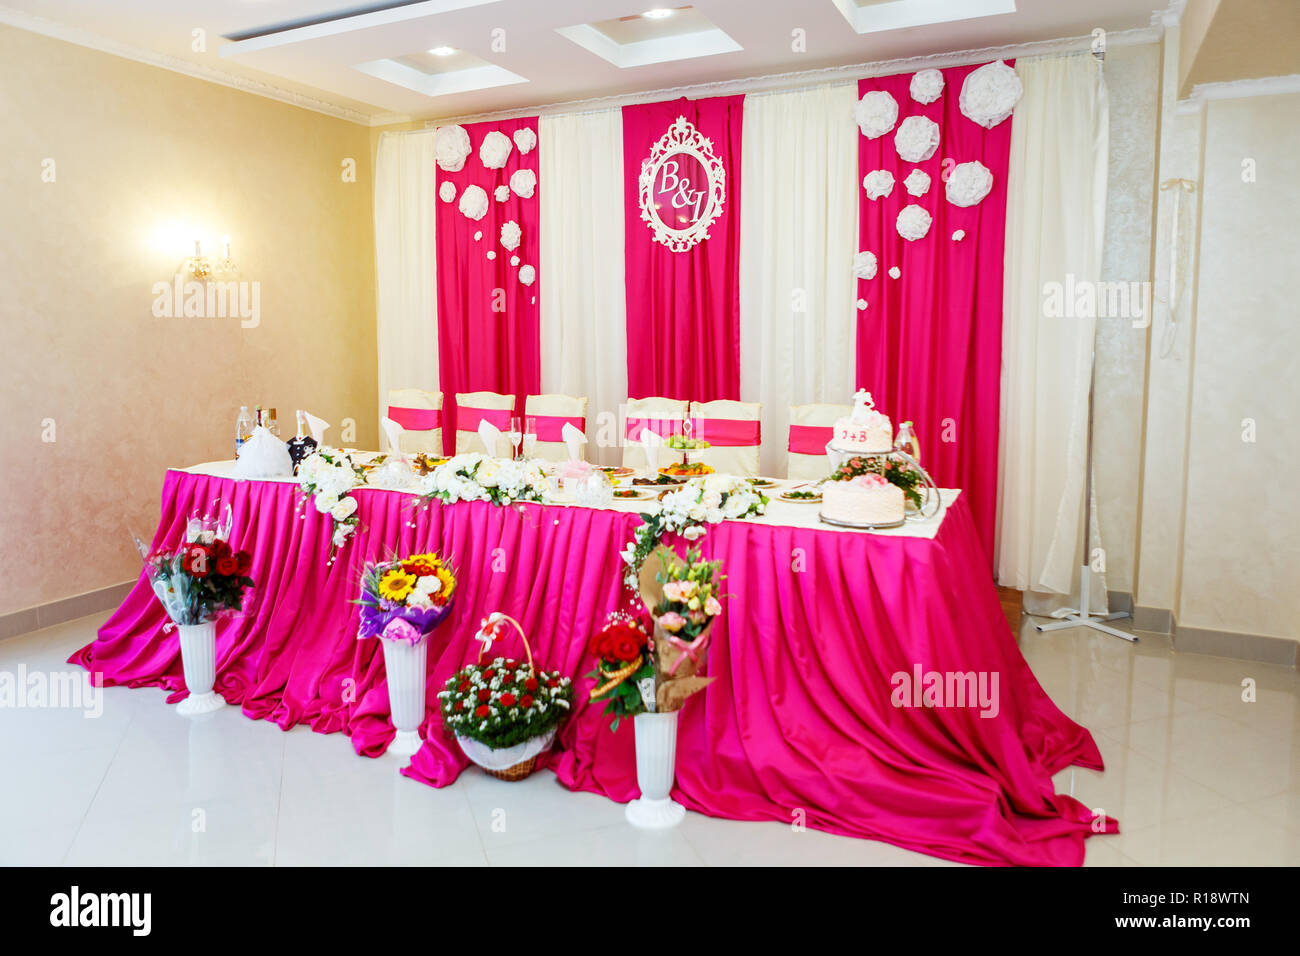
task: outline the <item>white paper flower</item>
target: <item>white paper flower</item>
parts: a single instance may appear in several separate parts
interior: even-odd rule
[[[928,104],[938,99],[944,88],[945,82],[942,72],[937,69],[925,69],[914,74],[909,86],[909,91],[912,99],[923,104]]]
[[[512,251],[518,248],[521,240],[521,229],[517,222],[512,219],[502,224],[500,231],[500,244],[507,249]]]
[[[502,202],[506,201],[509,197],[510,192],[509,187],[503,184],[496,187],[494,191],[494,196],[497,201]]]
[[[951,238],[955,241],[960,241],[964,239],[966,235],[965,230],[959,229],[954,231]]]
[[[1009,117],[1023,93],[1021,82],[1015,70],[1001,61],[995,61],[968,74],[963,84],[959,99],[960,111],[975,123],[991,129]]]
[[[456,172],[462,169],[465,161],[471,150],[469,135],[465,129],[458,125],[439,127],[435,134],[434,147],[436,166],[447,172]]]
[[[931,177],[926,173],[919,169],[913,169],[909,174],[904,181],[904,186],[909,194],[916,197],[922,196],[927,193],[931,185]]]
[[[853,261],[853,273],[856,278],[867,280],[873,279],[877,272],[877,259],[874,253],[867,251],[861,251],[855,254]]]
[[[524,285],[528,286],[532,285],[536,278],[536,272],[534,267],[530,265],[524,265],[519,270],[518,275],[519,279]]]
[[[896,228],[899,235],[906,240],[913,241],[923,238],[929,231],[932,220],[931,216],[922,206],[915,204],[908,204],[898,215],[896,222]]]
[[[867,174],[863,180],[863,187],[867,194],[869,199],[874,201],[882,197],[888,197],[894,188],[895,180],[891,172],[883,169],[878,169]]]
[[[513,148],[510,138],[499,131],[494,130],[488,133],[481,144],[479,150],[479,157],[484,166],[489,169],[499,169],[504,167]]]
[[[953,168],[946,183],[945,190],[947,200],[954,205],[962,207],[974,206],[983,200],[991,191],[993,184],[993,177],[991,171],[977,160],[959,164]]]
[[[521,198],[532,198],[537,184],[536,174],[530,169],[519,169],[511,175],[508,188]]]
[[[480,187],[476,185],[470,185],[462,192],[459,203],[459,210],[468,218],[475,220],[481,220],[486,213],[488,208],[488,198],[486,192]]]
[[[530,128],[525,127],[515,131],[513,135],[513,140],[515,145],[521,154],[528,154],[537,144],[537,134]]]
[[[511,255],[510,262],[511,266],[518,266],[520,260],[517,255]]]
[[[490,260],[495,260],[496,256],[496,252],[494,250],[490,250],[486,253],[486,257]]]
[[[909,162],[920,162],[930,159],[934,154],[940,142],[940,129],[937,123],[924,116],[916,115],[907,117],[899,126],[894,139],[896,150],[902,159]]]
[[[896,266],[890,268],[888,273],[892,279],[898,279],[901,274],[901,270]]]
[[[855,107],[855,118],[862,134],[871,140],[892,130],[898,118],[898,104],[892,95],[883,91],[872,91],[863,95]]]
[[[475,232],[473,237],[475,241],[480,241],[482,237],[482,231],[480,230]]]
[[[441,184],[439,188],[439,197],[444,202],[452,202],[456,197],[456,187],[452,182],[446,181]]]
[[[868,306],[867,300],[859,298],[856,303],[857,309],[860,310],[865,310]]]

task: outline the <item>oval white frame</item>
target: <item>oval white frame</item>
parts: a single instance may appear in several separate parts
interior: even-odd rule
[[[705,137],[683,116],[679,116],[652,148],[649,159],[643,162],[639,180],[639,202],[642,220],[646,222],[654,234],[654,240],[666,246],[673,252],[686,252],[703,240],[710,238],[709,229],[722,213],[725,200],[725,169],[720,159],[714,154],[711,141]],[[708,197],[697,221],[685,229],[672,228],[661,219],[652,201],[653,185],[662,165],[674,155],[690,155],[700,163],[708,179]]]

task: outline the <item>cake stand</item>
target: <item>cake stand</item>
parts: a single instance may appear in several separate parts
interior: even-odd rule
[[[849,451],[828,443],[825,449],[834,471],[852,458],[885,459],[893,458],[904,462],[921,475],[924,494],[921,506],[915,513],[909,515],[905,509],[904,518],[896,522],[882,523],[858,523],[829,518],[819,512],[819,518],[822,522],[839,527],[866,530],[876,530],[900,527],[910,520],[924,520],[932,518],[938,513],[941,503],[937,487],[929,475],[911,455],[898,448],[881,451]]]

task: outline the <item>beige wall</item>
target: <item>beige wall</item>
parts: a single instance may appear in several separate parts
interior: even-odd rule
[[[155,524],[164,468],[233,456],[234,418],[241,403],[277,406],[282,423],[302,406],[335,423],[356,419],[356,446],[376,447],[376,372],[370,130],[366,128],[238,91],[10,28],[0,27],[0,96],[5,148],[0,151],[0,353],[5,357],[0,424],[0,614],[128,580],[139,570],[126,527],[149,537]],[[260,325],[243,329],[236,318],[154,318],[154,283],[170,279],[197,229],[208,251],[227,233],[243,279],[260,283]],[[341,163],[356,159],[356,183],[342,182]],[[43,162],[54,160],[55,182],[42,182]],[[54,442],[42,441],[47,419],[53,420]]]

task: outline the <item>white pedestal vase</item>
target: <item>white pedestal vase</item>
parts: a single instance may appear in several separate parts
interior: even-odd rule
[[[634,717],[637,779],[642,796],[626,805],[625,818],[634,826],[650,829],[668,828],[678,825],[684,817],[685,809],[669,797],[674,780],[678,711],[668,713],[643,713]]]
[[[181,651],[184,677],[189,696],[178,704],[177,713],[186,716],[193,716],[211,712],[226,706],[226,702],[214,691],[215,679],[215,622],[210,621],[194,625],[177,625]]]
[[[424,719],[426,703],[426,677],[427,639],[423,638],[415,646],[400,640],[381,639],[385,662],[391,719],[398,733],[387,749],[388,753],[403,756],[412,756],[423,746],[418,731]]]

